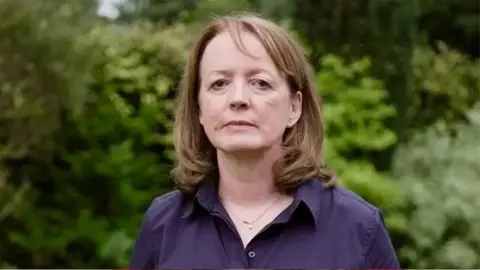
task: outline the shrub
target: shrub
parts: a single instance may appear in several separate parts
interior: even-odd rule
[[[478,137],[480,133],[480,102],[467,115],[468,123],[463,123],[455,126],[456,135],[452,136],[446,122],[440,122],[436,125],[429,128],[425,133],[415,136],[412,141],[401,147],[396,154],[393,170],[395,177],[399,179],[403,195],[408,202],[408,208],[405,213],[408,218],[408,243],[400,249],[399,254],[410,268],[480,268],[480,227],[478,223],[480,219],[480,198],[478,194],[480,187],[480,165]]]
[[[399,234],[403,232],[405,222],[402,214],[398,212],[398,208],[402,203],[398,195],[398,188],[390,179],[388,174],[377,170],[369,157],[369,153],[382,151],[392,146],[396,141],[395,133],[386,127],[385,122],[395,115],[395,109],[387,103],[388,93],[381,81],[373,78],[369,75],[370,63],[369,59],[363,59],[347,64],[342,59],[332,55],[327,55],[322,60],[322,66],[317,75],[317,79],[324,105],[324,111],[326,123],[326,132],[325,153],[327,165],[338,172],[340,181],[344,186],[351,189],[384,211],[387,225],[392,233]]]
[[[31,187],[14,215],[7,218],[2,226],[2,231],[8,231],[8,237],[1,241],[2,256],[7,264],[23,268],[100,268],[123,267],[127,264],[129,251],[144,211],[153,198],[169,189],[167,172],[171,161],[171,94],[179,75],[178,69],[185,52],[183,39],[186,35],[182,27],[157,30],[152,25],[140,24],[132,28],[112,27],[100,27],[94,30],[86,41],[99,45],[103,53],[91,73],[94,79],[90,92],[86,99],[84,114],[75,118],[65,116],[61,123],[61,129],[54,134],[54,144],[52,150],[37,158],[24,159],[10,166],[12,174],[10,179],[28,179]]]

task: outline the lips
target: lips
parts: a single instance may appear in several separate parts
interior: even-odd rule
[[[232,120],[234,121],[230,121],[225,124],[225,126],[254,126],[254,124],[248,121],[238,120]]]

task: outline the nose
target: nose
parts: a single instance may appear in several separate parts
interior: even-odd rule
[[[230,108],[234,110],[244,110],[250,107],[250,100],[247,87],[246,87],[242,84],[236,84],[232,91],[230,102]]]

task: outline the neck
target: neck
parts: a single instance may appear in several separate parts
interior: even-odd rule
[[[217,151],[218,168],[220,177],[219,186],[219,196],[223,199],[239,205],[256,205],[263,204],[273,199],[278,193],[274,183],[273,166],[277,159],[281,157],[281,151],[278,149],[272,149],[261,154],[256,153],[252,154],[236,155],[226,153],[221,151]]]

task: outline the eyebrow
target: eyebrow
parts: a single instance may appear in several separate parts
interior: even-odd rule
[[[275,75],[265,69],[259,68],[252,68],[254,69],[250,69],[245,72],[245,75],[250,76],[252,76],[261,73],[266,73],[270,75],[270,76],[274,76]],[[226,76],[230,76],[235,72],[233,72],[230,70],[213,70],[206,73],[209,75],[216,73],[221,74]]]

